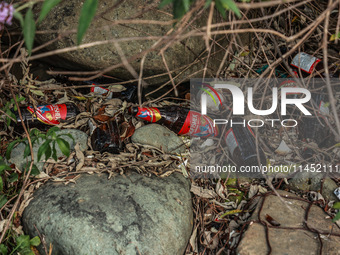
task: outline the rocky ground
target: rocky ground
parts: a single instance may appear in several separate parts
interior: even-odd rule
[[[304,5],[295,2],[280,4],[257,1],[251,10],[248,3],[238,3],[243,18],[237,18],[230,11],[227,24],[217,11],[203,10],[204,3],[199,1],[182,21],[173,25],[171,9],[158,10],[158,3],[146,4],[129,0],[113,7],[111,1],[100,1],[98,13],[83,41],[86,46],[76,50],[76,27],[82,1],[74,0],[61,2],[38,27],[35,43],[46,46],[32,53],[33,61],[27,62],[27,51],[18,48],[19,57],[12,52],[8,57],[14,59],[13,67],[3,67],[4,73],[0,85],[1,115],[0,171],[1,179],[0,209],[1,255],[5,244],[10,252],[24,254],[21,242],[25,237],[29,254],[201,254],[255,254],[339,254],[340,222],[335,218],[338,210],[340,180],[338,173],[305,171],[296,174],[277,172],[259,176],[199,175],[191,168],[192,160],[203,160],[207,165],[221,162],[227,166],[235,165],[234,154],[217,137],[207,140],[178,135],[163,125],[148,123],[132,116],[128,109],[132,106],[164,107],[169,106],[192,107],[195,95],[189,88],[189,79],[193,77],[216,77],[222,79],[270,77],[274,79],[291,75],[288,69],[293,53],[299,50],[329,61],[330,67],[339,65],[339,53],[337,39],[327,38],[336,32],[338,7],[334,3],[307,1]],[[325,86],[316,93],[328,95],[324,107],[328,109],[328,114],[317,114],[318,118],[327,119],[321,143],[303,138],[301,129],[267,125],[254,131],[259,147],[263,150],[267,166],[302,166],[314,164],[337,167],[340,153],[336,119],[340,99],[339,88],[336,83],[329,92]],[[39,132],[24,133],[19,123],[7,125],[9,110],[14,111],[16,105],[13,94],[20,107],[54,104],[74,104],[80,113],[57,126],[61,130],[50,132],[45,124],[38,125]],[[118,140],[117,152],[94,150],[94,128],[114,119],[115,134],[103,136],[104,141]],[[272,87],[267,84],[257,88],[260,96],[255,99],[256,106],[270,107],[267,96]],[[143,92],[131,98],[125,98],[123,91],[140,86]],[[91,89],[98,86],[108,89],[110,93],[95,94]],[[310,159],[302,157],[306,147],[314,151]],[[55,149],[46,147],[46,140],[57,141]],[[247,111],[243,119],[249,120],[255,117]],[[232,107],[230,94],[226,99],[228,107]],[[280,52],[283,46],[292,52]],[[34,141],[30,154],[29,141]],[[39,5],[35,10],[36,16],[40,9]],[[299,126],[304,120],[299,116]],[[323,23],[327,16],[329,24]],[[325,37],[328,44],[321,43]],[[312,128],[303,123],[305,129]],[[307,77],[304,82],[309,86]]]

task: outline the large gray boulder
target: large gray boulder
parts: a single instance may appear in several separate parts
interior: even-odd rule
[[[76,184],[70,184],[66,186],[62,183],[48,183],[34,193],[34,198],[24,212],[23,217],[24,230],[32,236],[37,236],[36,226],[41,235],[45,236],[47,245],[53,243],[53,254],[68,255],[83,255],[87,254],[96,255],[134,254],[153,255],[174,254],[183,255],[191,234],[193,221],[191,197],[189,181],[179,174],[173,174],[165,178],[154,177],[148,178],[136,173],[132,172],[114,177],[109,180],[107,174],[95,175],[85,175],[78,179]]]
[[[92,70],[104,69],[122,63],[120,54],[112,40],[125,38],[127,41],[117,41],[122,52],[135,70],[139,72],[144,51],[148,51],[144,64],[143,77],[153,76],[158,74],[165,73],[163,77],[155,77],[152,81],[146,80],[149,84],[162,82],[169,79],[162,57],[159,53],[162,48],[169,45],[163,53],[170,70],[178,69],[172,75],[174,77],[193,63],[198,62],[180,75],[179,79],[185,78],[191,73],[201,70],[195,77],[202,75],[204,67],[207,62],[203,55],[200,55],[206,48],[203,36],[178,39],[169,38],[163,39],[156,46],[152,47],[161,36],[165,36],[173,28],[173,24],[169,23],[173,18],[171,8],[158,9],[159,1],[146,1],[126,0],[117,5],[119,1],[101,0],[98,5],[98,9],[89,29],[81,43],[112,41],[108,44],[98,45],[79,50],[68,51],[58,55],[62,60],[58,61],[50,56],[45,59],[65,69]],[[48,50],[62,49],[78,45],[76,33],[80,14],[84,1],[80,0],[63,1],[49,13],[46,19],[39,25],[38,30],[51,31],[50,33],[41,33],[36,35],[37,42],[41,44],[49,42],[66,32],[65,36],[44,48]],[[199,27],[206,26],[207,22],[207,10],[201,14],[194,14],[195,21],[188,25],[181,34],[192,32]],[[212,51],[208,65],[207,75],[214,76],[224,54],[219,53],[215,55]],[[124,66],[106,72],[115,77],[126,80],[133,78]],[[220,41],[214,46],[214,51],[222,50],[220,45],[224,43]],[[138,25],[127,20],[140,20]],[[163,22],[163,24],[151,24],[148,20],[156,22]],[[126,20],[126,23],[117,24],[118,21]],[[157,38],[151,39],[144,39],[149,36]],[[173,37],[174,31],[168,35]]]

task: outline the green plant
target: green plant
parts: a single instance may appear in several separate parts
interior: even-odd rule
[[[6,195],[4,194],[3,193],[4,184],[4,180],[2,176],[5,172],[7,170],[12,170],[4,161],[2,157],[0,155],[0,208],[1,208],[6,204],[8,200]]]
[[[18,19],[22,28],[26,47],[28,51],[30,55],[33,47],[33,46],[36,28],[36,24],[34,18],[33,11],[32,11],[34,4],[38,3],[40,1],[29,1],[21,5],[19,4],[14,5],[14,15],[13,13],[14,18]],[[39,23],[45,18],[52,8],[56,6],[61,0],[45,0],[42,6],[38,20],[38,24]],[[27,9],[26,13],[25,14],[25,18],[21,13],[21,11]]]
[[[11,120],[10,116],[11,117],[15,119],[16,119],[16,117],[12,110],[16,111],[18,110],[14,100],[13,97],[9,102],[8,101],[2,109],[2,111],[6,113],[8,116],[5,116],[6,120],[7,127],[8,126],[10,126],[12,120]],[[17,94],[16,96],[16,100],[18,103],[25,100],[25,98],[23,97],[19,97]],[[8,117],[9,115],[10,117]]]
[[[7,233],[6,244],[0,244],[0,255],[22,254],[31,255],[35,254],[30,247],[34,246],[38,246],[40,243],[40,237],[35,237],[30,239],[28,235],[22,235],[18,236],[10,231]],[[9,172],[14,170],[6,164],[2,157],[0,155],[0,209],[8,202],[7,196],[12,197],[14,194],[11,195],[9,190],[4,191],[4,183],[6,180],[5,175],[5,171]],[[14,182],[11,177],[13,172],[8,179],[6,179],[10,182]],[[10,252],[9,247],[12,247]],[[15,181],[19,179],[17,177]],[[17,191],[13,192],[17,194]]]
[[[40,245],[41,242],[39,237],[37,236],[31,239],[30,238],[28,235],[21,235],[15,238],[16,244],[16,245],[9,255],[15,254],[13,253],[16,252],[22,255],[33,255],[36,254],[32,251],[31,246],[35,247],[39,245]],[[8,253],[8,247],[3,244],[1,244],[0,247],[0,254],[3,255],[7,255]]]
[[[70,145],[66,140],[61,137],[63,136],[67,136],[74,140],[70,134],[57,134],[56,132],[61,130],[56,126],[49,129],[46,133],[42,133],[39,129],[31,129],[29,134],[31,139],[32,147],[40,138],[46,141],[39,147],[37,156],[37,160],[40,161],[41,157],[45,154],[45,161],[51,157],[57,161],[56,145],[57,143],[61,151],[65,156],[69,156],[70,152]],[[23,157],[26,158],[30,153],[30,149],[27,137],[15,140],[8,145],[6,153],[6,158],[9,159],[13,148],[20,143],[25,143],[26,145]],[[39,173],[38,169],[35,167],[33,172],[30,173],[34,175]],[[30,161],[25,168],[26,170],[29,165]]]
[[[340,209],[339,211],[340,207],[340,202],[336,202],[335,204],[334,202],[333,208],[339,210],[336,215],[333,219],[333,222],[335,222],[340,219]]]

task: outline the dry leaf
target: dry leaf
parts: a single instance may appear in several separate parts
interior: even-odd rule
[[[24,191],[23,200],[20,205],[19,210],[18,208],[18,213],[21,217],[22,216],[24,209],[28,206],[30,202],[33,198],[33,196],[34,186],[32,185],[27,189],[29,190]]]
[[[38,176],[37,174],[35,177],[37,179],[45,178],[49,178],[49,174],[48,176],[45,172],[40,172]]]
[[[2,233],[4,228],[8,222],[8,219],[6,219],[1,221],[0,222],[0,233]]]
[[[256,195],[258,193],[259,189],[258,185],[257,184],[255,185],[251,185],[248,193],[248,197],[249,199]]]
[[[123,102],[121,99],[117,98],[113,98],[113,99],[106,100],[103,104],[104,105],[108,105],[107,107],[111,106],[115,107],[116,106],[120,106],[124,103]]]
[[[204,238],[203,245],[207,246],[209,249],[213,249],[217,248],[219,241],[219,239],[218,234],[213,233],[210,231],[204,231],[204,235],[203,236]]]
[[[24,227],[20,226],[16,228],[15,226],[12,226],[12,230],[19,236],[19,235],[23,235],[24,233],[22,228]]]
[[[80,149],[79,147],[79,143],[76,143],[75,147],[73,148],[75,148],[76,156],[77,157],[79,162],[76,167],[76,171],[79,171],[83,166],[85,162],[85,158],[83,153]]]
[[[197,233],[198,227],[197,225],[193,231],[192,236],[191,234],[190,240],[189,242],[192,248],[193,252],[198,254],[197,236]]]
[[[282,140],[279,146],[275,151],[275,153],[279,154],[280,155],[286,155],[290,153],[291,152],[293,151],[288,147],[288,146],[284,140]]]
[[[72,102],[68,97],[67,94],[67,92],[64,92],[64,97],[60,98],[57,102],[56,104],[62,104]]]
[[[132,123],[132,121],[128,122],[123,122],[120,126],[120,136],[122,140],[124,140],[130,137],[134,134],[135,130],[135,128]]]
[[[218,196],[213,190],[205,189],[201,187],[197,186],[193,184],[192,183],[190,191],[196,195],[200,197],[206,198],[210,199],[208,198],[214,198]]]
[[[125,86],[118,84],[116,85],[112,85],[108,87],[109,91],[114,92],[118,92],[125,91],[127,88]]]
[[[35,90],[31,89],[30,91],[32,91],[30,92],[38,96],[44,96],[45,94],[40,90]]]
[[[270,215],[266,214],[265,218],[267,222],[268,222],[273,226],[280,226],[280,223],[279,223],[273,219]]]
[[[108,121],[111,117],[106,115],[97,115],[92,118],[98,121],[104,122]]]
[[[221,180],[219,179],[215,189],[216,192],[221,198],[226,199],[225,193],[226,191],[225,187],[222,183],[221,185]]]

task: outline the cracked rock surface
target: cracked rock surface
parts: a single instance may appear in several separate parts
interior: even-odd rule
[[[91,175],[83,175],[73,184],[66,185],[62,183],[49,182],[34,193],[34,198],[24,212],[23,217],[24,228],[32,237],[38,234],[34,226],[38,229],[41,235],[45,236],[47,247],[51,242],[53,246],[53,254],[102,254],[146,254],[183,254],[191,234],[193,218],[189,181],[180,174],[176,173],[164,178],[154,177],[149,178],[133,172],[113,177],[109,180],[107,174]],[[43,248],[39,247],[42,253]]]

